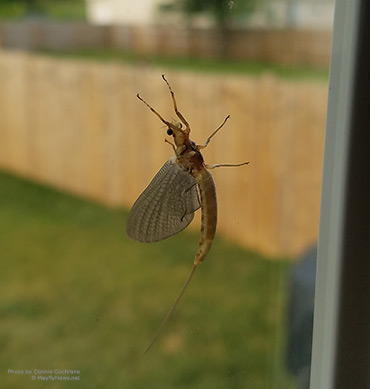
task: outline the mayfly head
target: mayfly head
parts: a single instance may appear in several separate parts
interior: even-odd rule
[[[186,138],[187,140],[188,136],[188,132],[184,131],[182,123],[175,120],[172,120],[172,121],[168,123],[167,134],[167,135],[172,136],[173,136],[175,142],[177,146],[183,144]]]
[[[145,104],[167,127],[167,133],[169,136],[173,136],[175,143],[178,148],[180,146],[189,141],[190,126],[182,114],[178,111],[177,105],[174,94],[170,85],[164,75],[162,75],[162,79],[164,80],[167,85],[169,89],[173,105],[174,110],[176,114],[179,119],[179,121],[176,120],[168,121],[160,114],[137,93],[137,98]]]
[[[183,127],[181,122],[179,122],[173,119],[172,121],[168,123],[167,133],[170,137],[172,135],[175,137],[181,134],[184,134],[184,130],[181,128]]]

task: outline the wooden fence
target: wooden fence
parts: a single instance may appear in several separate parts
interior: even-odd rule
[[[213,58],[220,57],[237,60],[265,61],[277,64],[302,65],[323,68],[329,68],[331,37],[331,31],[294,29],[232,29],[228,31],[227,40],[221,41],[219,32],[213,29],[185,28],[173,26],[138,26],[128,25],[96,26],[81,22],[72,22],[31,21],[27,22],[0,22],[0,46],[9,48],[66,50],[67,49],[100,48],[129,51],[145,55],[152,54],[190,58]]]
[[[164,143],[166,132],[161,123],[136,97],[137,91],[168,119],[174,116],[167,88],[161,78],[161,73],[165,72],[175,91],[181,110],[192,126],[192,138],[201,144],[229,113],[231,117],[225,128],[214,138],[204,153],[207,163],[251,161],[247,167],[214,170],[219,202],[219,233],[247,246],[272,255],[295,255],[316,239],[318,230],[322,159],[327,95],[327,85],[322,82],[282,80],[268,74],[258,77],[223,75],[211,75],[140,66],[128,66],[56,59],[22,53],[0,52],[0,168],[13,172],[76,194],[92,198],[109,205],[129,207],[161,166],[173,153],[171,147]]]

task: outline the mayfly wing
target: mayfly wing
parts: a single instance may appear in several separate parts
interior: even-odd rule
[[[126,229],[127,235],[132,239],[142,242],[153,242],[162,240],[178,233],[188,226],[194,217],[194,213],[200,206],[197,183],[194,178],[177,163],[175,158],[171,158],[162,167],[136,201],[133,206],[129,214]]]

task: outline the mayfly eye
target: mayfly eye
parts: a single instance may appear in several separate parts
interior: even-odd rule
[[[182,124],[180,122],[179,124],[180,130],[182,128]]]
[[[167,129],[167,134],[169,135],[173,135],[173,130],[170,128]]]

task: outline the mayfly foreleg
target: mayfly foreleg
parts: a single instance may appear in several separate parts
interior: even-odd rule
[[[220,126],[207,138],[205,144],[203,145],[197,145],[198,149],[202,149],[206,148],[210,141],[212,137],[216,135],[218,131],[222,128],[230,117],[230,115],[228,115],[224,120]]]
[[[172,146],[173,149],[176,154],[176,146],[171,142],[169,140],[165,139],[165,143],[167,143]]]
[[[160,120],[168,127],[170,127],[170,122],[166,121],[159,113],[144,100],[138,93],[137,96],[137,98],[145,104]]]
[[[165,77],[163,73],[162,75],[162,78],[166,83],[169,89],[171,96],[174,108],[174,110],[176,114],[186,127],[187,128],[189,128],[189,124],[181,113],[178,109],[177,104],[175,97],[175,95],[169,83]]]
[[[249,164],[249,161],[248,161],[246,162],[245,162],[237,164],[219,164],[209,165],[207,164],[205,165],[207,169],[214,169],[220,167],[237,167]]]

